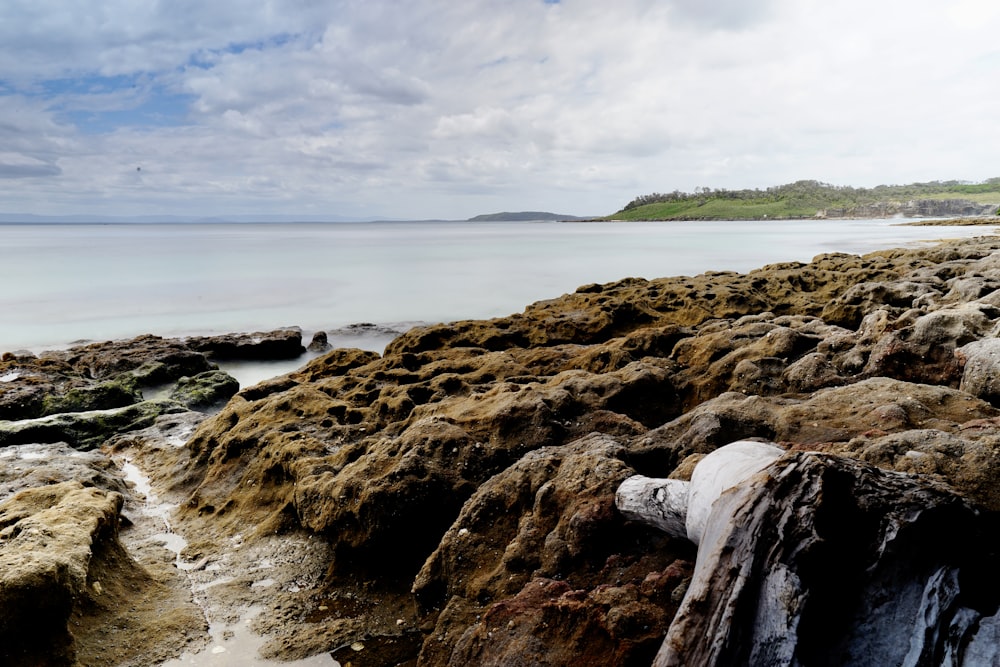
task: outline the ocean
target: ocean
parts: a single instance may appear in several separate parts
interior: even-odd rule
[[[819,253],[838,251],[856,253],[936,239],[990,234],[991,227],[910,227],[883,220],[830,221],[582,223],[538,222],[396,222],[301,224],[0,224],[0,351],[43,350],[86,340],[112,340],[150,333],[166,336],[256,331],[299,325],[308,336],[316,330],[332,331],[334,343],[372,349],[383,347],[393,334],[375,328],[344,329],[365,322],[398,331],[415,324],[501,316],[520,311],[531,302],[556,297],[589,283],[612,281],[631,276],[650,278],[722,270],[745,271],[778,261],[807,261]]]

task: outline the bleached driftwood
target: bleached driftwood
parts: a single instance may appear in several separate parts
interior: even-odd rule
[[[657,667],[744,665],[766,666],[813,665],[885,665],[971,667],[1000,664],[1000,582],[1000,520],[982,513],[947,487],[912,475],[879,469],[854,459],[809,452],[789,453],[778,458],[781,450],[762,443],[733,443],[704,458],[696,467],[685,498],[683,482],[631,478],[622,484],[617,499],[626,515],[677,533],[682,513],[687,534],[699,543],[693,577],[652,666]]]
[[[772,444],[753,441],[738,441],[724,446],[707,455],[696,466],[690,482],[679,480],[633,476],[623,481],[616,494],[616,504],[620,512],[628,518],[646,523],[678,537],[686,537],[696,544],[700,543],[713,503],[723,492],[763,469],[784,453],[782,449]]]

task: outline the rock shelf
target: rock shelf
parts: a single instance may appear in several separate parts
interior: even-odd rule
[[[735,440],[768,440],[792,456],[804,479],[772,504],[758,486],[748,491],[755,522],[809,508],[808,489],[822,488],[823,466],[835,460],[839,474],[877,490],[866,506],[875,514],[917,508],[932,496],[970,525],[1000,509],[1000,348],[1000,238],[985,237],[864,255],[827,254],[807,264],[782,263],[742,274],[724,272],[587,286],[505,318],[417,327],[397,337],[382,354],[334,348],[291,373],[239,390],[211,411],[171,400],[171,408],[82,439],[64,429],[18,447],[98,448],[96,463],[7,487],[0,510],[8,529],[83,492],[98,519],[83,519],[65,539],[104,545],[79,562],[82,573],[100,565],[102,591],[116,580],[122,606],[98,610],[90,573],[65,580],[67,605],[43,624],[62,652],[50,664],[137,664],[125,650],[111,663],[86,662],[101,645],[72,621],[104,629],[101,640],[140,636],[151,620],[129,610],[128,595],[158,577],[177,595],[162,610],[184,610],[187,634],[146,634],[164,660],[209,643],[204,616],[192,602],[191,587],[170,588],[181,575],[171,556],[137,553],[127,525],[129,488],[116,468],[99,461],[130,459],[144,471],[155,494],[177,506],[170,525],[188,541],[179,556],[207,586],[224,567],[229,580],[202,588],[213,621],[239,622],[251,608],[263,658],[291,660],[320,655],[351,665],[581,664],[652,665],[666,637],[683,639],[684,654],[727,663],[695,642],[718,640],[720,631],[687,596],[690,589],[708,595],[692,541],[631,519],[616,508],[615,493],[629,477],[688,479],[702,457]],[[118,342],[56,358],[6,354],[0,364],[0,433],[18,432],[17,421],[63,411],[68,399],[91,410],[142,404],[133,391],[142,382],[173,382],[213,370],[205,352],[153,337],[144,343]],[[987,542],[952,540],[959,556],[946,561],[983,592],[979,614],[990,605],[997,555]],[[828,558],[824,565],[862,588],[866,581],[853,564]],[[790,530],[788,540],[766,543],[791,555],[804,536]],[[0,558],[16,558],[17,540],[0,536]],[[13,620],[1,620],[0,641],[20,631]],[[936,523],[920,521],[917,534],[928,540]],[[878,560],[890,576],[905,560]],[[764,594],[780,595],[780,580],[772,578]],[[117,629],[105,620],[112,611],[121,617]],[[133,353],[145,343],[155,354]]]

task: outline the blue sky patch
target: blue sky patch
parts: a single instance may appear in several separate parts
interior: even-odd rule
[[[94,75],[70,79],[54,79],[40,82],[27,91],[15,91],[36,99],[43,99],[59,121],[75,125],[83,134],[98,134],[109,133],[123,127],[136,128],[153,128],[186,125],[192,96],[173,93],[164,87],[153,84],[148,74],[109,77]],[[0,94],[13,91],[5,91],[0,85]]]

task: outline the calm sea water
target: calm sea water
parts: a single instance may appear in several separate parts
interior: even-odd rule
[[[0,351],[64,346],[78,340],[107,340],[144,334],[177,335],[264,330],[295,325],[309,333],[362,322],[395,325],[500,316],[521,311],[528,303],[561,295],[587,283],[611,281],[630,276],[650,278],[718,270],[744,271],[777,261],[807,261],[823,251],[863,252],[930,239],[989,234],[992,227],[903,227],[884,221],[778,221],[766,222],[562,223],[465,223],[441,222],[325,224],[148,224],[0,225]],[[375,335],[358,346],[373,348],[386,342]]]

